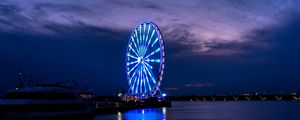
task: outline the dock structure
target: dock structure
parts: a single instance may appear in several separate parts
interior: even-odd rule
[[[146,100],[132,101],[124,101],[120,100],[114,101],[113,100],[99,101],[95,103],[95,110],[97,114],[114,114],[120,112],[125,112],[131,110],[145,108],[156,108],[167,107],[171,107],[171,102],[167,100],[162,100],[148,99],[144,99]]]

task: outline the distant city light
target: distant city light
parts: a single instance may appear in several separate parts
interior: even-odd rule
[[[165,97],[168,95],[166,93],[162,93],[162,96]]]
[[[121,97],[122,95],[122,93],[118,93],[118,97]]]

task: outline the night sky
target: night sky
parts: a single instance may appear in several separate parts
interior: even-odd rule
[[[141,22],[145,20],[151,20],[159,26],[164,37],[166,49],[166,62],[165,75],[160,88],[172,95],[215,94],[226,94],[252,92],[269,93],[300,92],[300,0],[183,0],[179,1],[171,0],[89,0],[0,0],[0,94],[9,89],[14,89],[18,83],[16,79],[18,68],[22,69],[24,79],[28,79],[30,72],[35,80],[48,83],[66,80],[74,80],[82,84],[86,75],[89,87],[98,95],[114,95],[118,88],[128,89],[125,68],[126,48],[131,31]]]

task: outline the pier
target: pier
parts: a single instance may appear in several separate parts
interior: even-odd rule
[[[117,97],[109,96],[111,97],[105,96],[107,97],[98,97],[95,104],[95,110],[96,114],[112,114],[120,112],[125,112],[131,110],[143,108],[154,108],[167,107],[171,107],[171,101],[170,101],[166,99],[162,100],[162,99],[151,98],[135,101],[125,101],[121,100]]]

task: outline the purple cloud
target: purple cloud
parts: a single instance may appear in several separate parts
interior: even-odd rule
[[[77,27],[83,24],[106,29],[113,29],[117,31],[129,31],[133,29],[137,23],[143,20],[153,20],[159,25],[168,44],[178,44],[187,48],[178,51],[178,54],[186,53],[193,54],[223,56],[234,55],[247,53],[248,52],[237,45],[251,44],[258,41],[249,37],[254,31],[262,29],[269,29],[283,26],[296,14],[300,13],[300,1],[286,0],[268,0],[262,1],[258,0],[246,1],[235,1],[229,0],[211,1],[201,0],[177,1],[175,2],[171,0],[163,1],[129,0],[125,2],[121,0],[87,1],[77,0],[67,0],[63,1],[57,0],[32,0],[24,2],[17,0],[5,1],[0,2],[0,13],[6,15],[0,17],[1,23],[1,31],[22,30],[34,32],[53,35],[57,34],[46,26],[54,24],[66,26]],[[9,24],[4,23],[8,21],[13,21]]]

